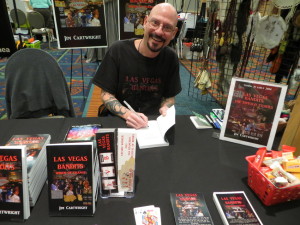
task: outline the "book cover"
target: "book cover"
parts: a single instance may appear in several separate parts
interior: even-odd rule
[[[49,143],[51,138],[50,134],[25,134],[23,135],[14,135],[7,141],[6,146],[8,146],[25,145],[27,150],[27,172],[29,177],[31,177],[31,174],[35,169],[39,167],[39,159],[43,157],[46,153],[45,152],[45,146]]]
[[[234,77],[232,80],[227,101],[223,123],[220,135],[220,139],[250,146],[257,148],[267,146],[268,149],[272,149],[272,147],[281,112],[283,108],[284,100],[286,94],[287,86],[268,82],[255,81],[247,79]]]
[[[141,149],[157,147],[169,146],[169,142],[166,138],[166,134],[175,124],[175,107],[173,106],[168,109],[167,114],[166,116],[159,116],[156,120],[152,120],[148,121],[148,127],[146,128],[139,129],[135,132],[137,132],[137,139],[140,150]]]
[[[249,224],[254,225],[262,225],[262,223],[251,204],[246,195],[243,191],[237,191],[233,192],[213,192],[213,199],[215,203],[224,225],[245,225]]]
[[[213,127],[207,120],[204,116],[198,113],[194,112],[193,112],[195,116],[190,116],[190,118],[192,122],[197,129],[204,129],[213,128]]]
[[[50,216],[93,216],[95,209],[95,196],[94,173],[94,169],[93,142],[85,142],[81,143],[74,143],[52,144],[46,146],[47,154],[48,189],[49,211]]]
[[[136,145],[136,133],[134,129],[119,128],[118,130],[117,153],[117,163],[118,175],[117,173],[118,181],[117,179],[118,186],[118,190],[122,192],[133,192],[134,190],[134,185],[135,167]]]
[[[211,225],[215,224],[213,222],[209,211],[203,194],[201,193],[170,193],[170,198],[173,211],[176,224],[177,225]]]
[[[99,124],[88,124],[86,125],[74,125],[70,127],[67,133],[65,138],[65,142],[78,142],[93,141],[95,138],[95,133],[99,131],[102,126]]]
[[[114,127],[110,129],[102,129],[96,133],[96,138],[97,148],[99,156],[99,160],[101,179],[101,196],[104,197],[109,196],[113,191],[113,193],[117,193],[118,192],[117,187],[117,178],[116,161],[115,163],[116,155],[116,149],[117,131]]]
[[[4,220],[21,220],[27,219],[30,215],[30,209],[28,189],[27,175],[26,158],[26,146],[1,146],[0,149],[0,218]]]

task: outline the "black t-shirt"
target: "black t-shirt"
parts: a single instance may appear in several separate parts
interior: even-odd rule
[[[109,49],[101,63],[93,79],[93,83],[108,92],[114,95],[121,103],[125,100],[131,105],[134,110],[141,112],[147,115],[158,115],[160,106],[163,98],[175,97],[181,90],[181,86],[179,72],[179,61],[175,52],[169,47],[164,48],[156,58],[149,58],[145,57],[138,52],[134,45],[134,39],[116,41]]]

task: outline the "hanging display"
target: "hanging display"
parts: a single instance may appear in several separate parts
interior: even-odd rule
[[[0,30],[2,31],[2,35],[0,35],[0,57],[7,57],[13,54],[17,49],[16,50],[16,45],[14,39],[13,33],[11,27],[7,10],[6,1],[0,1]]]
[[[96,48],[107,47],[107,35],[106,30],[104,0],[96,0],[92,1],[84,0],[59,0],[61,1],[54,0],[53,8],[54,10],[54,17],[56,26],[56,30],[58,38],[58,48]]]
[[[141,38],[144,34],[144,22],[145,16],[149,14],[151,10],[156,4],[161,3],[166,1],[162,0],[142,0],[144,1],[138,0],[119,0],[119,34],[120,40],[125,39],[127,39],[137,37]]]

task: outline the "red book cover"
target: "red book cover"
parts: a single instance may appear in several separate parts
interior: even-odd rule
[[[1,146],[0,149],[0,220],[18,220],[22,221],[30,216],[30,211],[29,196],[27,176],[26,165],[26,153],[25,146]]]
[[[267,149],[272,149],[272,147],[281,111],[283,107],[287,86],[268,82],[263,82],[240,78],[232,78],[231,84],[227,101],[224,118],[223,125],[221,130],[220,139],[255,147],[262,147],[267,146]]]

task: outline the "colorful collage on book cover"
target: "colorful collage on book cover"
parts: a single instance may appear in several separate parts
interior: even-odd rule
[[[216,193],[215,198],[214,200],[219,202],[222,211],[228,224],[245,225],[247,224],[252,225],[260,225],[262,224],[254,211],[251,206],[244,193],[239,192],[241,193]]]
[[[39,157],[40,152],[45,144],[47,144],[50,140],[50,135],[48,134],[35,134],[31,135],[13,135],[10,139],[6,144],[7,146],[22,145],[26,145],[27,147],[27,173],[29,174],[38,157]]]
[[[65,142],[76,142],[91,141],[95,139],[95,133],[99,131],[101,127],[101,125],[99,124],[89,124],[87,125],[83,125],[71,126],[65,138]]]
[[[93,145],[89,142],[84,143],[60,144],[47,145],[47,159],[48,181],[49,211],[51,216],[92,216],[94,211],[93,188],[93,150],[92,152]]]
[[[1,148],[0,151],[0,218],[5,219],[18,219],[22,220],[24,217],[23,187],[22,166],[22,153],[21,149],[5,149]]]
[[[176,223],[176,225],[192,225],[190,224],[199,225],[213,225],[213,222],[205,201],[204,197],[202,193],[172,193],[170,194],[171,202],[172,206]]]
[[[282,88],[278,86],[269,85],[261,83],[255,83],[239,81],[237,80],[234,88],[226,129],[224,135],[226,137],[249,142],[261,145],[267,145],[270,136],[270,132],[272,127],[279,99],[281,94]]]

